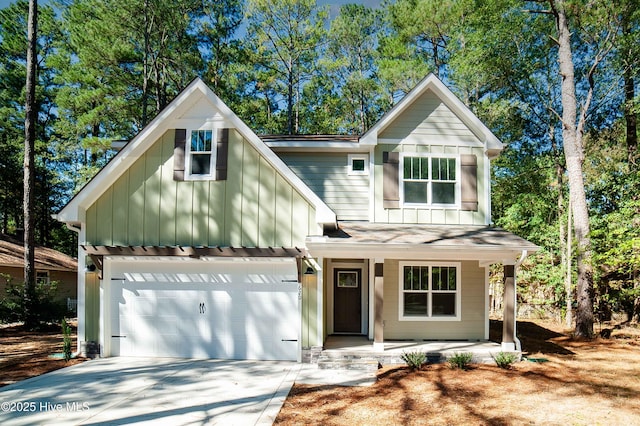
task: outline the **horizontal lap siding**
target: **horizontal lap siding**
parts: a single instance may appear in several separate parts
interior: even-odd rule
[[[485,314],[485,273],[484,268],[479,267],[477,262],[470,261],[462,262],[461,281],[461,308],[462,316],[461,321],[399,321],[399,264],[397,260],[386,260],[384,266],[384,304],[383,308],[384,338],[388,340],[395,339],[484,339],[485,323],[488,319],[484,318]]]
[[[306,235],[317,234],[316,224],[310,219],[315,217],[315,208],[235,130],[230,131],[230,138],[227,181],[173,181],[174,130],[167,132],[118,179],[87,211],[87,243],[99,245],[141,245],[268,246],[303,246]]]
[[[280,153],[279,155],[283,160],[336,214],[339,220],[369,220],[369,180],[367,175],[348,175],[348,153],[313,153]]]

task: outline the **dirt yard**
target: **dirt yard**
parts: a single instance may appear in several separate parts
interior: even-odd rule
[[[67,362],[62,358],[50,358],[54,354],[62,354],[62,346],[63,338],[60,326],[56,325],[47,327],[42,331],[32,332],[25,331],[21,325],[2,325],[0,329],[0,387],[54,370],[76,364],[85,359],[73,359]],[[71,323],[73,347],[71,351],[76,352],[76,329],[75,324]]]
[[[391,366],[378,370],[378,381],[372,387],[350,387],[295,385],[276,419],[276,424],[285,425],[468,425],[555,425],[559,424],[582,425],[640,425],[640,328],[631,326],[613,330],[612,338],[585,342],[571,340],[557,324],[525,321],[517,324],[525,356],[538,362],[526,361],[518,363],[510,370],[504,370],[492,365],[476,365],[469,371],[453,370],[445,364],[429,365],[418,371],[410,371],[406,366]],[[501,323],[492,321],[492,337],[498,338]]]

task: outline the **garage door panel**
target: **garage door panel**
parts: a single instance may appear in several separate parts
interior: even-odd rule
[[[298,284],[294,282],[297,275],[295,262],[242,262],[113,262],[112,276],[124,277],[123,281],[114,281],[112,288],[112,334],[120,333],[127,338],[112,339],[112,351],[114,355],[143,356],[167,356],[234,359],[274,359],[293,360],[297,358],[299,326],[298,301]]]

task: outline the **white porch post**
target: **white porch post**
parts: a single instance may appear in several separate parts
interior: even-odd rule
[[[77,302],[76,306],[77,318],[77,352],[81,352],[86,341],[86,259],[86,255],[84,250],[81,246],[85,241],[85,236],[86,232],[84,226],[82,226],[79,231],[70,227],[68,228],[78,232],[78,237],[77,257],[78,261],[77,280]]]
[[[373,345],[374,351],[384,351],[384,334],[383,311],[384,287],[384,281],[383,277],[384,267],[384,259],[375,259],[374,276],[374,343]]]

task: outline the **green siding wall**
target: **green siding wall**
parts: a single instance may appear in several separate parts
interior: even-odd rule
[[[288,166],[331,208],[336,212],[338,220],[369,220],[369,175],[348,175],[348,153],[306,152],[287,152],[278,154]]]
[[[174,130],[167,132],[130,167],[86,212],[87,244],[104,245],[175,245],[288,247],[304,246],[305,236],[318,233],[313,206],[235,130],[230,130],[228,176],[226,181],[173,181]]]
[[[317,325],[318,321],[318,311],[317,306],[318,302],[317,297],[317,276],[315,275],[303,275],[302,280],[302,348],[308,348],[322,344],[322,340],[320,339],[319,332]]]
[[[485,195],[489,182],[486,182],[484,171],[485,166],[488,159],[484,154],[483,148],[479,147],[439,145],[435,144],[428,145],[404,142],[400,144],[381,144],[375,147],[374,162],[374,173],[375,187],[379,190],[375,190],[374,212],[375,222],[392,223],[448,224],[457,225],[484,225],[489,214],[486,210],[486,204]],[[423,153],[459,155],[464,154],[475,154],[478,161],[477,177],[478,205],[478,211],[463,211],[458,208],[426,207],[404,207],[392,209],[384,208],[383,203],[383,170],[382,159],[384,151],[389,151],[409,153]]]
[[[100,294],[100,283],[97,273],[87,273],[85,276],[85,341],[89,341],[98,342],[99,340]]]
[[[488,319],[484,318],[485,314],[485,269],[478,266],[478,261],[466,261],[461,263],[461,321],[399,321],[399,260],[386,260],[384,264],[384,304],[383,308],[384,334],[384,339],[484,339],[485,324]]]
[[[428,91],[417,99],[379,135],[379,139],[429,139],[437,142],[445,140],[455,142],[480,142],[464,123],[431,91]]]

